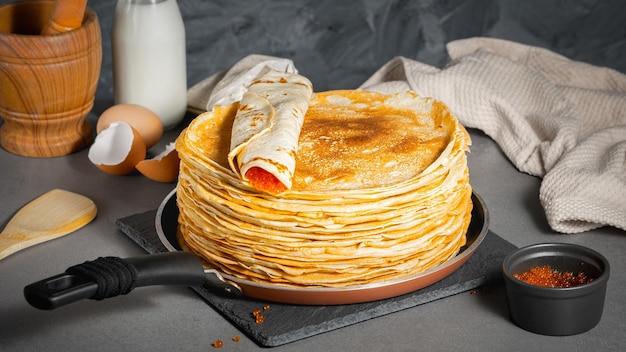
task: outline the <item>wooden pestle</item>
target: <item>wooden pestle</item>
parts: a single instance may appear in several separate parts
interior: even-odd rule
[[[47,24],[43,29],[41,33],[43,35],[51,35],[66,32],[80,27],[83,21],[87,0],[55,0],[50,17]]]

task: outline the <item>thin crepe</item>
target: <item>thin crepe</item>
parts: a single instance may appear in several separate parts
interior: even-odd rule
[[[455,256],[464,244],[472,207],[466,154],[470,140],[466,131],[442,103],[407,92],[390,96],[362,91],[333,91],[313,94],[300,136],[292,189],[277,195],[257,191],[230,170],[226,156],[231,128],[238,105],[217,108],[196,118],[177,140],[177,149],[182,159],[177,194],[179,213],[179,241],[187,249],[205,260],[207,265],[238,278],[293,287],[347,287],[404,278],[444,263]]]
[[[292,179],[296,165],[295,158],[300,132],[312,93],[312,84],[306,77],[293,73],[287,73],[270,70],[251,83],[239,104],[232,128],[230,151],[228,157],[230,167],[242,180],[250,182],[253,187],[271,193],[279,193],[292,187]]]

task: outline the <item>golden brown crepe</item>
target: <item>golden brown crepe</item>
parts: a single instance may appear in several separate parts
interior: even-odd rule
[[[197,117],[177,140],[176,147],[181,160],[177,197],[179,211],[179,240],[191,251],[222,272],[245,280],[299,287],[347,287],[404,278],[444,263],[456,255],[464,244],[472,207],[466,154],[470,142],[469,135],[444,104],[433,99],[420,97],[411,91],[390,96],[357,90],[318,92],[311,99],[299,137],[292,188],[278,195],[260,192],[238,177],[229,167],[228,156],[232,127],[238,104],[214,109]]]

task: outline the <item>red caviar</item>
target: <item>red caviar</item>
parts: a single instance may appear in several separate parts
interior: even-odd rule
[[[287,190],[287,187],[281,182],[271,173],[259,167],[252,167],[246,172],[245,176],[253,187],[259,190],[263,190],[269,193],[274,194],[278,194],[283,192]]]
[[[556,288],[564,288],[576,286],[591,282],[594,278],[588,278],[584,272],[580,272],[575,275],[573,272],[561,272],[548,265],[541,266],[536,266],[520,274],[512,274],[517,279],[533,285]]]
[[[254,316],[255,320],[256,323],[259,324],[263,323],[265,318],[263,315],[261,310],[259,309],[257,309],[253,311],[252,315]]]

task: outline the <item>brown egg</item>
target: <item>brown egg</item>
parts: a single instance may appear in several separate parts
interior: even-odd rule
[[[122,175],[134,172],[136,164],[145,159],[146,155],[146,145],[139,133],[126,122],[113,122],[109,126],[96,136],[96,138],[89,150],[88,157],[90,161],[100,169],[108,173],[116,175]]]
[[[177,180],[179,172],[179,166],[180,160],[177,152],[175,148],[175,143],[169,143],[164,151],[155,157],[154,158],[141,161],[136,165],[136,169],[145,176],[155,181],[167,183],[174,182]]]
[[[157,143],[161,138],[163,134],[163,124],[157,115],[149,109],[139,105],[129,104],[118,104],[109,108],[102,113],[99,118],[96,127],[97,134],[104,130],[113,122],[125,122],[132,126],[141,136],[145,143],[147,149],[149,149]]]

